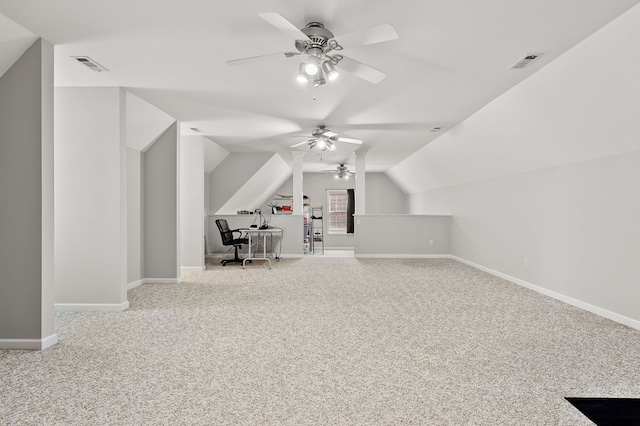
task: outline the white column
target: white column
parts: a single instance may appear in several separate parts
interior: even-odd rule
[[[205,269],[204,258],[204,178],[204,145],[202,136],[184,136],[180,136],[180,167],[179,171],[180,187],[180,252],[181,272],[192,270],[197,270],[201,271]]]
[[[365,197],[366,193],[365,182],[365,165],[366,149],[361,148],[355,152],[356,157],[355,166],[356,177],[355,190],[355,201],[356,205],[355,212],[356,215],[361,215],[365,214],[365,203],[366,199]]]
[[[292,151],[293,159],[293,204],[292,206],[294,215],[303,215],[303,160],[304,152],[298,151]]]
[[[123,129],[125,125],[124,94],[123,89],[111,87],[94,88],[74,87],[56,88],[55,105],[55,254],[56,309],[61,310],[94,310],[119,311],[128,308],[126,289],[127,282],[126,193],[126,150]]]

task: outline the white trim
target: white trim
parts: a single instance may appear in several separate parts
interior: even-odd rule
[[[129,302],[128,301],[118,304],[98,304],[88,303],[84,304],[80,303],[55,303],[55,311],[68,312],[120,312],[125,310],[129,308]]]
[[[182,275],[182,273],[197,272],[201,272],[207,269],[206,268],[205,266],[195,266],[193,267],[181,267],[180,269]]]
[[[48,348],[58,343],[58,338],[57,334],[53,334],[49,336],[42,339],[0,339],[0,350],[43,350]]]
[[[325,247],[324,249],[326,250],[337,251],[354,251],[354,247]]]
[[[129,283],[127,289],[130,290],[144,284],[176,284],[180,281],[175,278],[145,278]],[[192,268],[193,271],[202,271],[206,270],[206,267],[198,268]]]
[[[135,288],[143,284],[143,280],[138,280],[127,284],[127,290],[130,290]]]
[[[176,278],[145,278],[141,280],[143,284],[177,284],[180,280]]]
[[[427,258],[451,258],[451,255],[441,254],[362,254],[354,253],[354,258],[386,258],[401,259],[420,258],[418,259]]]
[[[279,258],[303,258],[307,255],[301,254],[283,254],[279,255]]]
[[[449,255],[450,258],[511,282],[513,283],[542,294],[603,317],[638,330],[640,330],[640,321],[625,316],[608,310],[545,288],[514,277],[452,255]]]

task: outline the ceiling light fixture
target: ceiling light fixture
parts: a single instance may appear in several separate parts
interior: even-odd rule
[[[336,79],[339,75],[338,71],[336,69],[333,64],[329,61],[324,61],[322,64],[322,69],[329,80],[332,81]]]
[[[300,64],[299,71],[297,77],[296,77],[298,82],[303,83],[308,83],[309,79],[307,74],[305,72],[305,64],[304,62]]]
[[[344,58],[340,55],[329,55],[330,51],[343,49],[333,38],[333,34],[325,28],[321,23],[315,22],[311,22],[301,31],[308,36],[308,40],[296,40],[296,47],[300,52],[307,55],[307,59],[300,64],[299,70],[297,76],[297,81],[301,83],[308,83],[312,76],[314,87],[320,86],[326,83],[325,76],[330,81],[334,80],[340,75],[335,66]]]
[[[311,54],[308,58],[305,64],[304,70],[307,75],[311,76],[315,76],[319,72],[320,68],[319,64],[319,60],[315,55]]]
[[[319,71],[315,77],[314,78],[314,87],[317,87],[326,83],[326,81],[321,70],[319,70]]]

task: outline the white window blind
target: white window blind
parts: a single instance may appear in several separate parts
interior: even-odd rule
[[[328,233],[346,233],[347,227],[347,212],[348,196],[346,190],[328,190],[327,193],[328,217]]]

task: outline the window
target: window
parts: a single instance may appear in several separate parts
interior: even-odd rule
[[[328,233],[339,234],[346,234],[347,228],[347,212],[348,196],[346,190],[328,190],[327,193],[328,217]]]

